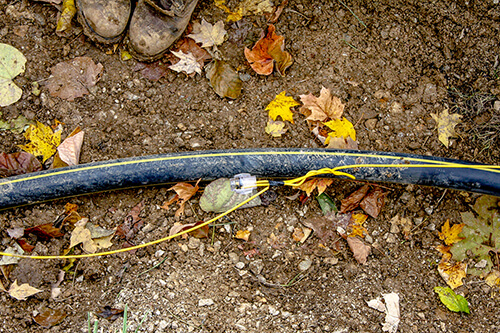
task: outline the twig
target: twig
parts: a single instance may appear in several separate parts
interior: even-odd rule
[[[367,27],[363,21],[343,2],[344,1],[338,0],[344,7],[348,9],[355,18],[367,29]]]

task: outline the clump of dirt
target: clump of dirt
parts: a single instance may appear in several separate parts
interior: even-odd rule
[[[264,17],[248,17],[242,24],[225,24],[230,38],[219,49],[229,63],[245,78],[242,94],[236,101],[218,98],[205,76],[190,77],[173,72],[153,82],[134,69],[136,61],[122,61],[112,46],[99,46],[87,39],[77,25],[65,38],[55,34],[58,11],[54,6],[37,2],[0,0],[0,41],[18,48],[28,59],[25,73],[14,80],[23,90],[21,101],[1,109],[3,119],[14,119],[20,115],[49,124],[57,118],[68,132],[79,125],[86,133],[80,163],[171,152],[213,149],[288,147],[322,147],[310,131],[303,116],[298,113],[283,138],[272,138],[264,132],[267,120],[266,105],[284,90],[298,101],[301,94],[314,93],[317,97],[323,85],[346,104],[345,114],[355,126],[360,149],[412,153],[499,164],[498,123],[500,88],[498,57],[500,6],[493,1],[440,3],[379,1],[321,2],[293,1],[288,4],[275,26],[295,60],[284,77],[274,74],[266,77],[255,74],[244,57],[243,49],[253,45],[266,25]],[[477,195],[426,187],[389,185],[382,214],[365,222],[375,249],[365,265],[359,265],[346,247],[337,252],[317,252],[318,239],[313,235],[303,244],[294,242],[291,235],[303,220],[322,214],[314,199],[305,204],[285,198],[294,194],[290,189],[276,189],[277,199],[266,206],[237,211],[220,223],[233,222],[210,230],[210,239],[178,239],[129,253],[77,261],[60,286],[62,294],[51,299],[51,284],[57,282],[57,272],[69,263],[58,260],[42,262],[23,260],[10,275],[45,291],[20,302],[1,292],[0,332],[47,332],[31,319],[45,307],[64,310],[69,315],[49,332],[87,332],[87,312],[97,312],[105,306],[120,308],[128,305],[130,330],[134,331],[147,313],[140,332],[242,331],[285,332],[380,332],[385,315],[367,307],[366,302],[384,293],[399,292],[401,309],[400,332],[496,332],[500,330],[499,296],[480,280],[469,276],[456,291],[469,299],[471,315],[452,314],[439,301],[432,288],[445,284],[435,268],[441,257],[434,247],[440,243],[437,231],[446,220],[460,223],[460,212],[467,211]],[[133,207],[144,200],[141,216],[145,226],[133,238],[137,244],[164,237],[176,220],[173,212],[158,208],[171,196],[166,186],[91,195],[1,211],[0,220],[4,248],[10,242],[6,229],[53,222],[68,201],[77,204],[81,215],[106,228],[117,227]],[[78,56],[87,56],[104,66],[104,73],[90,94],[71,102],[50,96],[43,84],[52,66]],[[435,123],[429,113],[439,113],[445,109],[465,115],[448,149],[439,142]],[[215,23],[226,15],[210,1],[200,1],[192,19]],[[15,152],[25,141],[23,135],[0,130],[0,152]],[[357,183],[338,180],[326,191],[337,203],[358,187]],[[194,197],[180,222],[191,223],[212,217],[198,208],[199,195]],[[409,238],[391,229],[390,220],[397,214],[410,220],[414,227]],[[47,254],[60,253],[67,245],[68,234],[62,240],[39,242]],[[120,329],[121,322],[101,319],[99,325],[110,332]],[[234,238],[236,230],[251,230],[250,244]],[[40,82],[41,96],[32,95],[32,82]],[[280,244],[268,241],[272,233]]]

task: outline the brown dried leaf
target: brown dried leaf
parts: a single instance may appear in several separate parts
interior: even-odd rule
[[[371,249],[370,245],[366,244],[360,239],[356,237],[348,237],[347,240],[348,244],[350,248],[353,253],[354,257],[358,263],[362,264],[366,264],[367,258],[371,251]]]
[[[176,45],[176,50],[181,51],[185,53],[191,53],[195,58],[199,64],[202,69],[206,61],[210,61],[213,57],[208,52],[197,44],[193,39],[189,38],[182,38]],[[176,57],[175,59],[172,59],[172,64],[174,64],[178,61]]]
[[[178,217],[184,214],[184,207],[187,201],[197,192],[199,188],[198,184],[201,180],[200,178],[194,186],[190,184],[182,182],[175,185],[168,190],[173,190],[176,192],[176,196],[171,199],[163,204],[162,208],[168,210],[170,205],[176,201],[179,207],[175,214],[175,217]]]
[[[62,322],[67,315],[66,313],[61,310],[56,309],[52,309],[46,308],[37,315],[34,317],[34,321],[41,326],[45,328],[49,328],[58,324]]]
[[[338,97],[332,96],[329,89],[322,87],[320,92],[320,96],[316,98],[313,94],[304,95],[300,95],[301,101],[303,104],[301,111],[304,115],[304,113],[308,115],[306,119],[310,121],[319,121],[323,122],[329,119],[341,119],[343,114],[345,105],[341,101]]]
[[[84,132],[78,126],[57,148],[58,156],[61,160],[63,162],[67,165],[71,166],[78,165],[79,161],[81,148],[83,143]]]
[[[124,309],[118,309],[112,308],[109,306],[104,306],[102,310],[96,312],[96,315],[102,318],[112,321],[116,320],[118,318],[123,316]]]
[[[219,60],[215,60],[215,61],[207,66],[206,77],[210,80],[210,84],[216,93],[222,98],[227,97],[232,99],[236,99],[240,96],[242,87],[242,82],[238,74],[230,65],[223,61]]]
[[[329,178],[315,178],[305,182],[297,188],[304,191],[305,191],[308,197],[317,187],[318,191],[318,195],[322,194],[326,189],[329,186],[333,183],[333,179]]]
[[[52,223],[46,223],[48,224],[44,224],[26,229],[25,228],[24,235],[26,236],[30,234],[32,234],[36,235],[39,239],[43,240],[47,240],[64,236],[64,235],[59,228],[54,227]]]
[[[359,205],[366,213],[375,218],[378,216],[384,204],[385,200],[385,194],[381,188],[375,188],[363,198]]]
[[[116,234],[119,238],[129,240],[133,238],[138,231],[142,228],[143,222],[139,215],[144,206],[144,202],[142,200],[141,202],[131,209],[131,210],[125,218],[125,221],[117,227]]]
[[[365,196],[368,193],[369,187],[368,185],[364,185],[364,186],[354,192],[346,198],[344,198],[341,202],[341,208],[340,212],[343,213],[351,211],[357,208],[359,205],[361,201]]]
[[[276,62],[276,67],[280,74],[284,75],[285,70],[293,63],[292,57],[288,52],[284,50],[284,37],[276,34],[274,25],[270,24],[252,49],[245,48],[245,58],[249,61],[250,65],[255,72],[262,75],[269,75],[273,72],[274,62]]]
[[[74,59],[59,63],[50,69],[52,74],[47,81],[46,85],[50,92],[51,96],[55,96],[67,100],[72,101],[76,98],[81,97],[89,93],[89,88],[93,86],[99,81],[103,68],[103,67],[100,63],[96,65],[92,59],[88,57],[76,57]]]
[[[161,60],[153,63],[137,63],[133,70],[134,71],[140,71],[143,76],[147,79],[151,81],[158,81],[162,77],[166,76],[170,72],[168,64],[163,63]]]
[[[24,238],[20,238],[22,239],[18,239],[17,242],[19,245],[25,252],[30,253],[32,252],[35,247],[27,242]]]
[[[170,229],[169,236],[172,236],[183,231],[190,229],[194,227],[203,223],[204,223],[204,221],[200,221],[195,223],[185,224],[175,223],[173,227]],[[209,227],[210,226],[206,225],[193,231],[188,233],[190,235],[196,238],[207,238],[208,236],[209,231]]]
[[[16,153],[8,154],[4,153],[0,153],[0,177],[6,177],[39,171],[42,171],[42,166],[36,157],[29,153],[25,152],[20,152]]]

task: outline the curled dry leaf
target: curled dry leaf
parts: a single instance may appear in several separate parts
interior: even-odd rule
[[[39,239],[43,240],[47,240],[64,236],[65,235],[61,232],[60,228],[55,227],[53,223],[46,223],[48,224],[44,224],[29,228],[25,229],[24,234],[24,236],[28,236],[30,234],[36,235]]]
[[[8,177],[32,172],[41,171],[42,167],[41,163],[31,154],[26,152],[11,153],[13,154],[0,153],[0,177]]]
[[[350,248],[353,253],[354,257],[358,263],[362,264],[366,264],[368,255],[370,254],[371,250],[371,249],[370,245],[366,244],[360,239],[356,237],[347,237],[347,242]]]
[[[51,309],[47,308],[43,310],[40,313],[34,317],[34,321],[41,326],[45,328],[49,328],[58,324],[62,322],[67,315],[66,313],[61,310],[55,309]]]
[[[84,136],[84,132],[82,132],[79,127],[72,132],[69,137],[64,140],[57,148],[58,155],[62,162],[69,166],[78,165],[79,163],[80,154]]]
[[[224,21],[219,21],[213,25],[205,21],[205,19],[202,19],[201,24],[196,21],[193,25],[193,32],[187,36],[193,39],[198,43],[201,43],[203,48],[220,45],[224,42],[227,37],[227,33],[224,29]]]
[[[333,179],[329,178],[315,178],[307,181],[300,185],[298,188],[299,189],[306,192],[307,196],[311,196],[310,195],[317,187],[318,191],[318,195],[321,195],[326,189],[329,186],[333,183]]]
[[[454,289],[462,285],[463,285],[462,279],[466,277],[467,264],[462,262],[451,262],[451,255],[444,255],[439,264],[438,265],[438,271],[440,275],[451,288]]]
[[[369,187],[368,185],[364,185],[364,186],[360,188],[341,201],[341,207],[340,212],[343,213],[351,211],[357,208],[362,200],[368,192],[370,188]]]
[[[88,57],[76,57],[74,59],[59,63],[55,66],[51,68],[51,75],[47,81],[46,85],[50,92],[51,96],[59,97],[67,100],[72,101],[76,98],[81,97],[89,93],[89,88],[93,86],[99,81],[103,68],[103,67],[100,63],[96,65],[92,59]]]
[[[272,135],[272,137],[280,137],[288,130],[285,128],[285,123],[282,121],[275,121],[270,118],[265,128],[266,133]]]
[[[206,77],[210,80],[210,84],[216,93],[222,98],[227,97],[232,99],[236,99],[240,96],[242,87],[242,82],[238,74],[230,65],[225,62],[221,60],[216,60],[207,66]]]
[[[60,16],[57,23],[56,30],[57,33],[62,32],[70,28],[71,27],[71,23],[73,18],[76,13],[75,1],[73,0],[64,0],[62,4],[62,7]]]
[[[338,97],[332,96],[329,89],[322,87],[320,92],[320,96],[316,98],[313,94],[304,95],[300,95],[300,98],[303,105],[300,110],[300,112],[307,116],[306,120],[313,121],[318,121],[323,122],[329,119],[336,119],[340,120],[343,114],[345,106]]]
[[[169,232],[169,236],[172,236],[177,234],[183,231],[188,230],[194,227],[203,223],[204,223],[204,221],[200,221],[195,223],[185,224],[175,223],[173,227],[171,228]],[[210,226],[206,225],[204,226],[199,228],[188,233],[192,236],[196,238],[207,238],[208,236],[209,231],[209,227]]]
[[[375,218],[378,216],[383,206],[385,201],[385,197],[386,193],[380,188],[377,187],[367,194],[360,203],[360,206],[366,213]]]
[[[460,123],[461,115],[457,114],[449,114],[448,109],[445,109],[441,114],[437,114],[431,113],[432,118],[436,121],[437,125],[438,135],[439,140],[448,148],[449,146],[449,138],[456,136],[455,126]]]
[[[274,64],[276,62],[276,68],[281,75],[285,75],[285,70],[293,63],[292,56],[288,52],[284,50],[284,37],[276,34],[274,25],[270,24],[252,49],[245,48],[245,58],[249,61],[250,65],[255,72],[262,75],[269,75],[273,72]]]
[[[125,218],[125,221],[117,227],[116,234],[120,238],[128,240],[132,239],[138,231],[142,228],[143,222],[139,215],[144,206],[144,202],[142,201],[132,208]]]
[[[172,190],[176,192],[176,195],[172,199],[167,202],[165,202],[161,208],[168,210],[170,205],[176,201],[179,207],[175,214],[176,218],[184,214],[184,207],[187,201],[197,192],[199,188],[198,184],[201,180],[200,178],[194,186],[190,184],[182,182],[173,186],[168,190]]]
[[[204,66],[205,62],[210,61],[212,57],[209,52],[199,46],[193,39],[189,38],[182,38],[176,45],[176,51],[181,51],[185,53],[191,53],[199,64],[202,69]],[[172,64],[175,64],[179,59],[172,57]]]

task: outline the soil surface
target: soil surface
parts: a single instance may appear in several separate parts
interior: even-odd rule
[[[190,77],[172,71],[157,81],[151,81],[135,70],[136,60],[122,61],[111,46],[97,45],[84,36],[75,20],[73,30],[63,38],[55,34],[58,8],[42,2],[0,0],[0,41],[18,48],[27,58],[26,72],[14,80],[25,92],[19,102],[1,109],[4,121],[21,115],[50,125],[56,119],[64,123],[64,138],[78,125],[86,132],[80,163],[171,152],[214,149],[288,147],[323,147],[310,131],[304,117],[297,112],[284,137],[272,138],[264,132],[267,120],[266,106],[283,90],[299,101],[299,95],[310,93],[318,96],[322,85],[346,102],[345,115],[355,126],[360,149],[440,156],[499,165],[498,126],[500,91],[500,6],[497,1],[345,1],[290,1],[276,24],[277,33],[285,37],[285,46],[295,59],[286,76],[258,76],[245,60],[243,48],[253,46],[266,26],[266,18],[258,16],[244,18],[249,30],[246,38],[240,39],[241,26],[225,23],[230,37],[219,50],[244,79],[242,95],[236,100],[220,99],[203,76]],[[480,279],[468,275],[456,292],[467,298],[472,312],[468,315],[450,312],[439,300],[432,288],[445,285],[436,268],[441,257],[434,247],[442,243],[437,232],[448,218],[451,223],[460,223],[460,212],[467,211],[478,195],[442,189],[384,184],[387,200],[378,218],[369,218],[365,225],[374,247],[366,265],[358,264],[345,243],[339,251],[322,250],[314,233],[303,245],[294,241],[291,234],[305,219],[322,215],[316,200],[303,203],[285,198],[296,193],[288,188],[276,188],[277,199],[267,205],[232,212],[222,223],[208,239],[178,239],[129,253],[79,260],[61,282],[61,295],[51,299],[50,288],[67,262],[22,259],[10,275],[10,282],[27,283],[44,291],[21,302],[4,292],[0,294],[0,332],[87,332],[87,314],[98,312],[105,306],[128,309],[129,332],[134,332],[147,312],[140,332],[381,332],[385,314],[369,308],[365,302],[389,292],[399,293],[401,313],[399,332],[500,332],[500,296]],[[111,229],[122,223],[131,209],[143,201],[143,227],[131,240],[135,245],[164,237],[176,220],[173,211],[159,208],[172,194],[168,186],[96,194],[2,211],[0,217],[3,248],[12,243],[5,230],[53,222],[69,202],[79,205],[78,212],[100,226]],[[50,75],[50,67],[78,56],[87,56],[104,66],[104,74],[90,94],[71,102],[51,96],[43,83]],[[464,115],[449,149],[440,143],[431,113],[440,113],[445,109]],[[227,16],[210,1],[200,1],[191,20],[223,21]],[[68,315],[60,324],[42,329],[32,318],[45,308],[60,309]],[[58,254],[69,245],[70,229],[62,238],[36,242],[35,254]],[[326,190],[337,204],[361,185],[357,183],[338,180]],[[16,152],[25,141],[23,135],[0,130],[0,152]],[[199,193],[191,200],[179,222],[188,223],[214,216],[199,209]],[[408,239],[389,222],[396,215],[410,219],[413,229]],[[103,332],[120,331],[121,321],[98,320]],[[249,243],[233,238],[237,230],[252,230]],[[41,96],[32,95],[32,81],[41,83]],[[117,240],[113,248],[120,248],[122,242]],[[259,249],[257,254],[247,254],[251,249]]]

